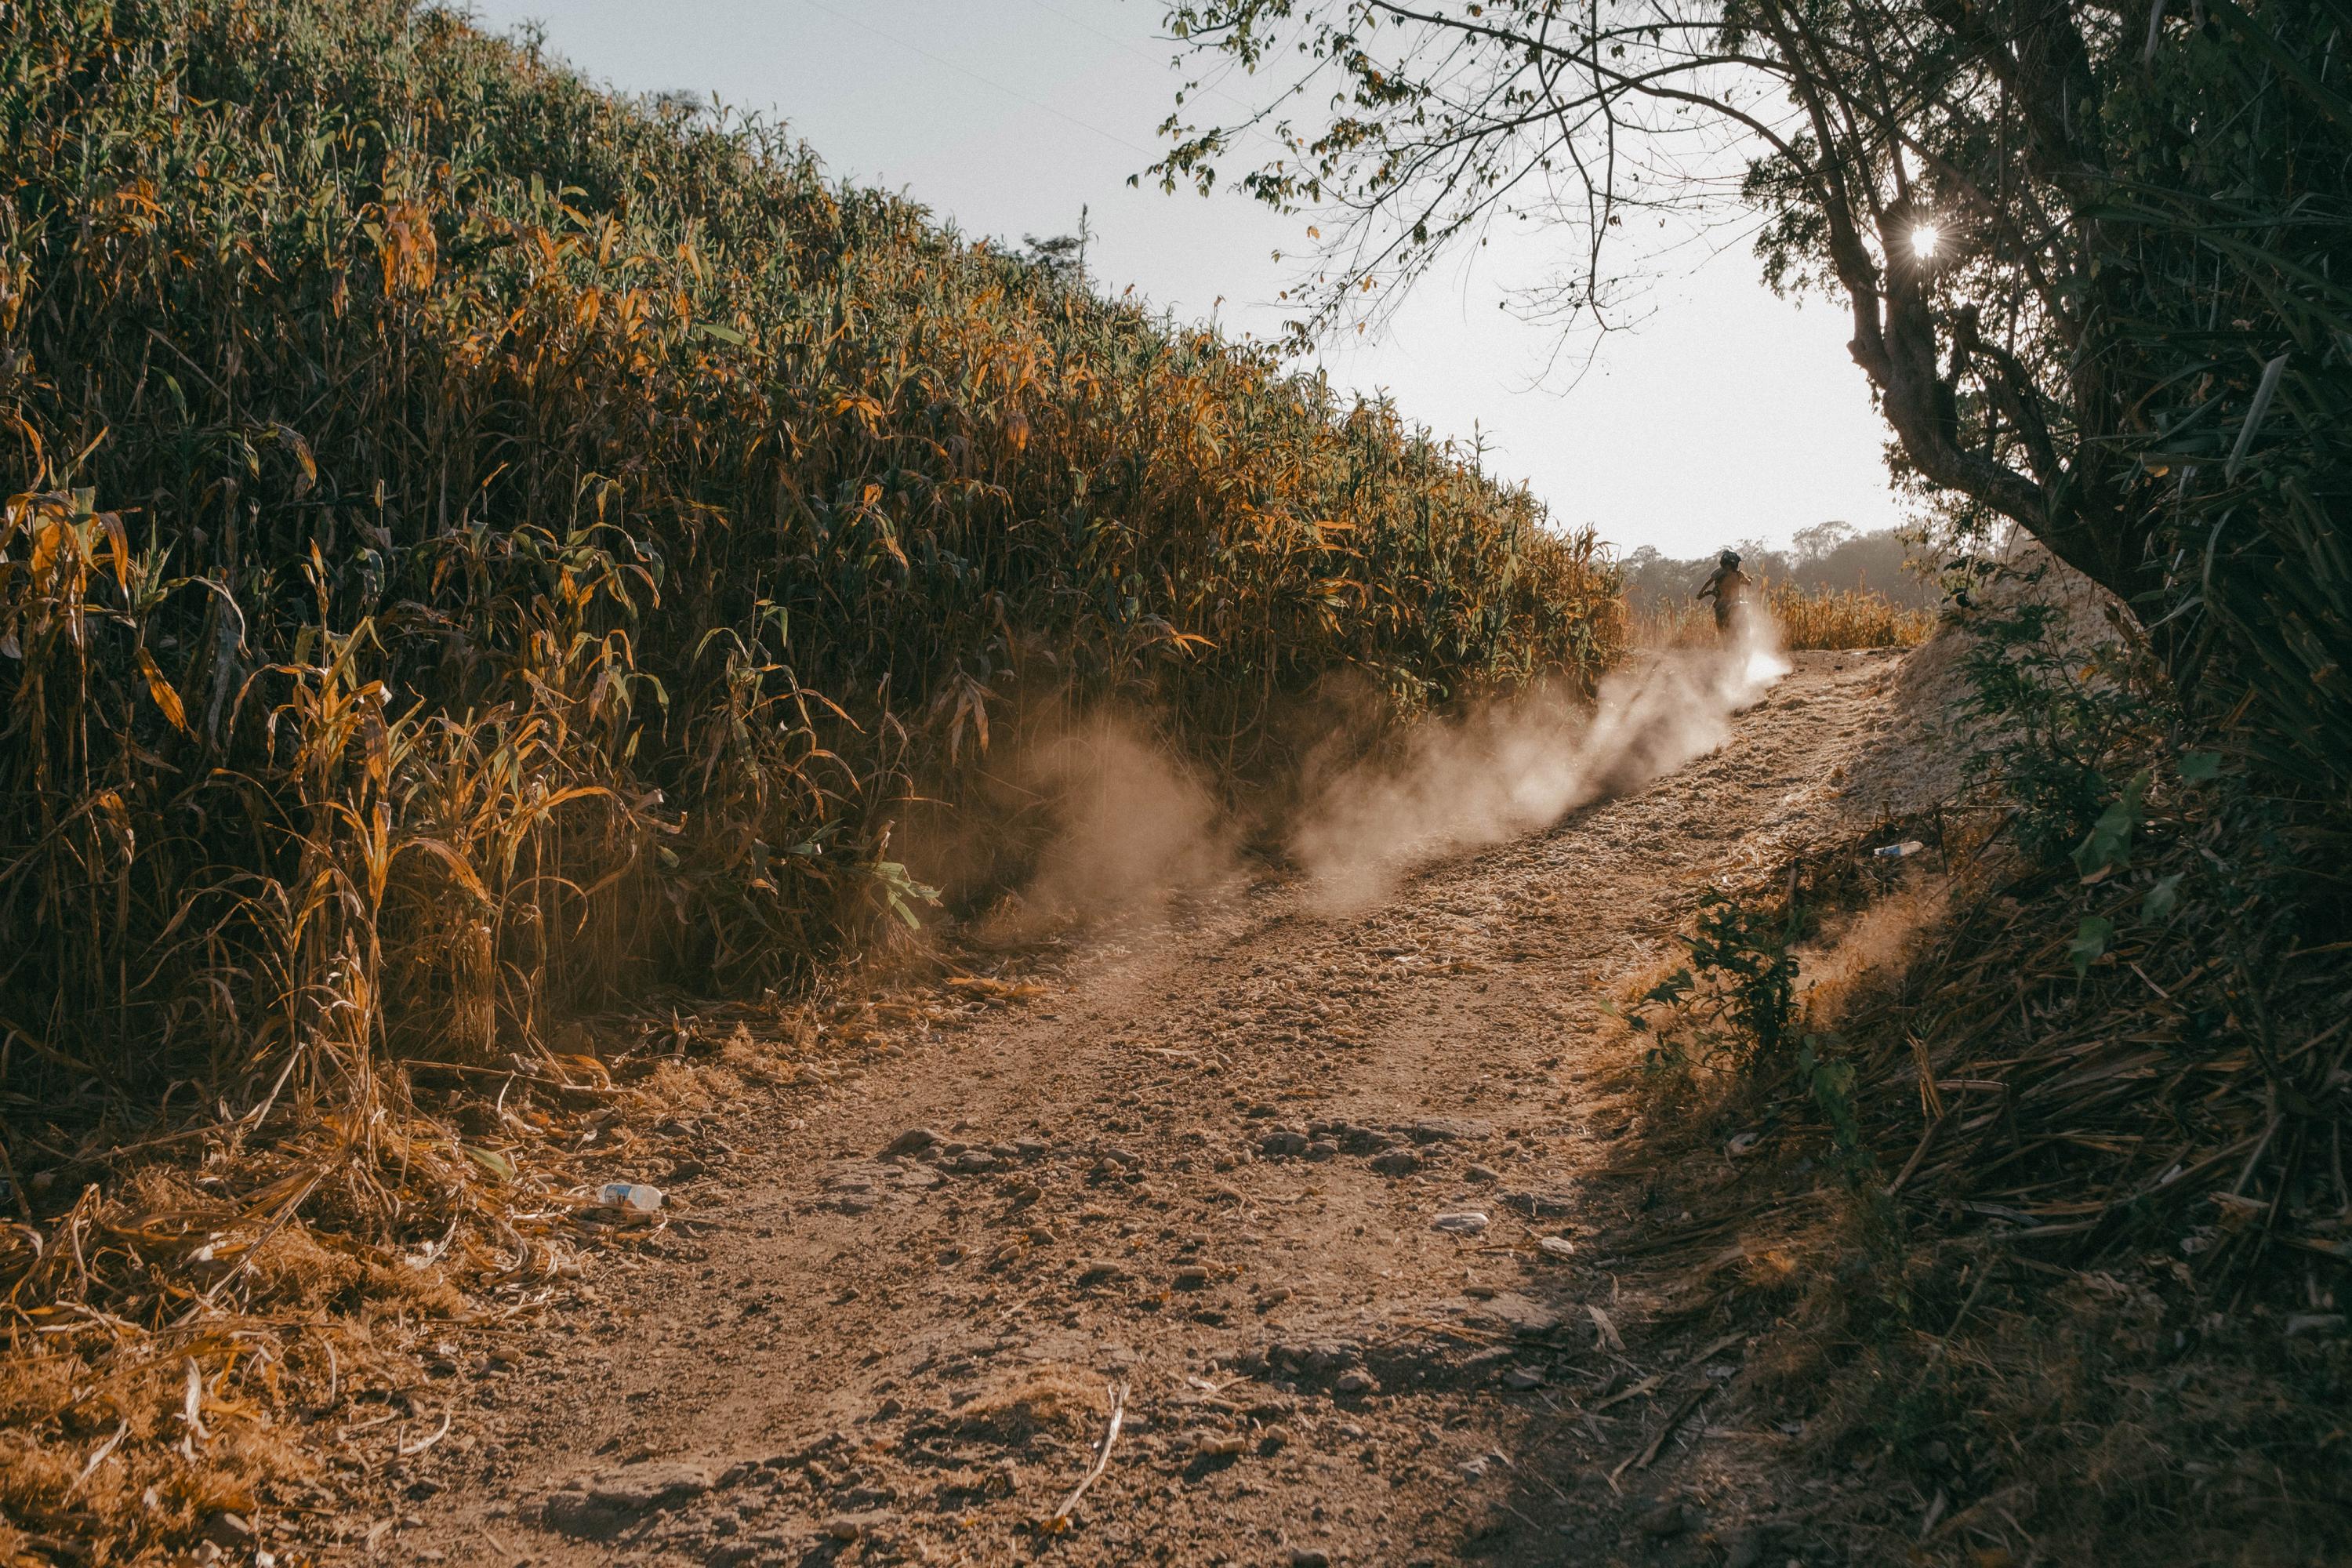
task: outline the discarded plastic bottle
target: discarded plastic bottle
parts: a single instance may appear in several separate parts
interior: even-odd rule
[[[597,1194],[599,1205],[634,1214],[652,1214],[660,1208],[664,1195],[660,1189],[647,1185],[621,1182],[612,1182],[600,1188]]]
[[[1924,844],[1916,840],[1908,840],[1877,848],[1871,852],[1874,858],[1905,858],[1918,852],[1924,848]]]

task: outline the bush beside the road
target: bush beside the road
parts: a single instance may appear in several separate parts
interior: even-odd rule
[[[1873,590],[1808,590],[1768,580],[1758,586],[1789,650],[1839,650],[1919,645],[1933,634],[1938,619],[1936,611],[1905,606]],[[1711,605],[1701,603],[1685,603],[1628,612],[1628,641],[1632,646],[1655,647],[1685,646],[1710,641],[1716,637]]]

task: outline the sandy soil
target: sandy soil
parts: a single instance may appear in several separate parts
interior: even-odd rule
[[[401,1431],[411,1440],[452,1410],[447,1436],[404,1459],[388,1434],[354,1436],[384,1500],[331,1554],[351,1562],[770,1563],[826,1562],[1780,1563],[1827,1560],[1809,1525],[1850,1482],[1775,1463],[1801,1439],[1747,1376],[1748,1327],[1677,1292],[1689,1264],[1648,1244],[1673,1222],[1655,1175],[1627,1157],[1637,1114],[1599,1006],[1616,984],[1665,958],[1701,885],[1763,875],[1790,849],[1853,829],[1934,763],[1888,763],[1894,654],[1809,654],[1713,756],[1539,835],[1425,871],[1379,907],[1341,921],[1311,918],[1277,879],[1105,931],[1024,973],[1046,994],[924,1025],[829,1084],[771,1089],[648,1130],[677,1169],[614,1169],[671,1190],[667,1224],[635,1247],[598,1254],[578,1295],[524,1331],[457,1328]],[[1097,1463],[1115,1389],[1124,1415],[1101,1475],[1061,1525],[1057,1510]]]

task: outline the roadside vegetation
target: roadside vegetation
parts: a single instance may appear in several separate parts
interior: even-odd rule
[[[934,907],[891,840],[918,796],[955,808],[1011,736],[1115,702],[1231,796],[1270,787],[1315,735],[1287,719],[1330,681],[1376,726],[1535,680],[1587,685],[1620,646],[1618,580],[1592,540],[1550,532],[1536,505],[1377,405],[1348,405],[1262,352],[1090,296],[1063,271],[953,236],[903,199],[829,183],[813,155],[775,132],[679,104],[616,101],[520,44],[394,0],[50,0],[13,16],[0,145],[0,445],[10,466],[0,541],[0,1131],[8,1371],[0,1380],[0,1546],[86,1563],[147,1555],[310,1479],[269,1427],[291,1406],[397,1388],[377,1360],[467,1289],[519,1307],[567,1271],[577,1208],[549,1142],[596,1136],[595,1111],[683,1047],[675,1031],[599,1036],[576,1021],[655,994],[740,995],[780,1016],[823,975]]]
[[[1807,589],[1768,578],[1758,583],[1758,592],[1777,626],[1784,647],[1791,650],[1840,650],[1916,646],[1932,634],[1938,621],[1934,608],[1909,606],[1874,591]],[[1717,637],[1710,605],[1690,602],[1686,593],[1680,603],[1660,598],[1643,605],[1629,595],[1628,640],[1633,646],[1649,647],[1706,646]]]
[[[1685,963],[1622,1005],[1664,1143],[1734,1153],[1680,1189],[1700,1238],[1737,1232],[1748,1268],[1728,1294],[1770,1317],[1766,1388],[1820,1463],[1874,1465],[1916,1498],[1917,1541],[1922,1561],[2012,1562],[2146,1552],[2170,1561],[2321,1563],[2352,1545],[2340,1485],[2343,1403],[2352,1393],[2344,1262],[2352,1256],[2352,1201],[2340,1155],[2351,984],[2328,885],[2305,874],[2315,830],[2189,724],[2157,665],[2056,586],[2045,556],[2040,567],[1979,563],[1941,647],[1960,679],[1951,742],[1967,750],[1969,787],[1943,808],[1807,856],[1696,910]],[[1832,1197],[1830,1224],[1792,1211],[1783,1194],[1811,1173]]]
[[[1787,647],[1792,649],[1843,650],[1879,647],[1913,646],[1925,640],[1933,631],[1937,620],[1935,610],[1906,605],[1874,591],[1855,590],[1806,592],[1786,584],[1768,584],[1765,603],[1780,627]]]

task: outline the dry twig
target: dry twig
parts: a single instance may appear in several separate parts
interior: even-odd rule
[[[1108,1386],[1111,1406],[1105,1436],[1094,1466],[1045,1524],[1049,1532],[1057,1532],[1070,1529],[1072,1512],[1085,1494],[1105,1474],[1114,1447],[1122,1430],[1128,1385],[1120,1384]]]

